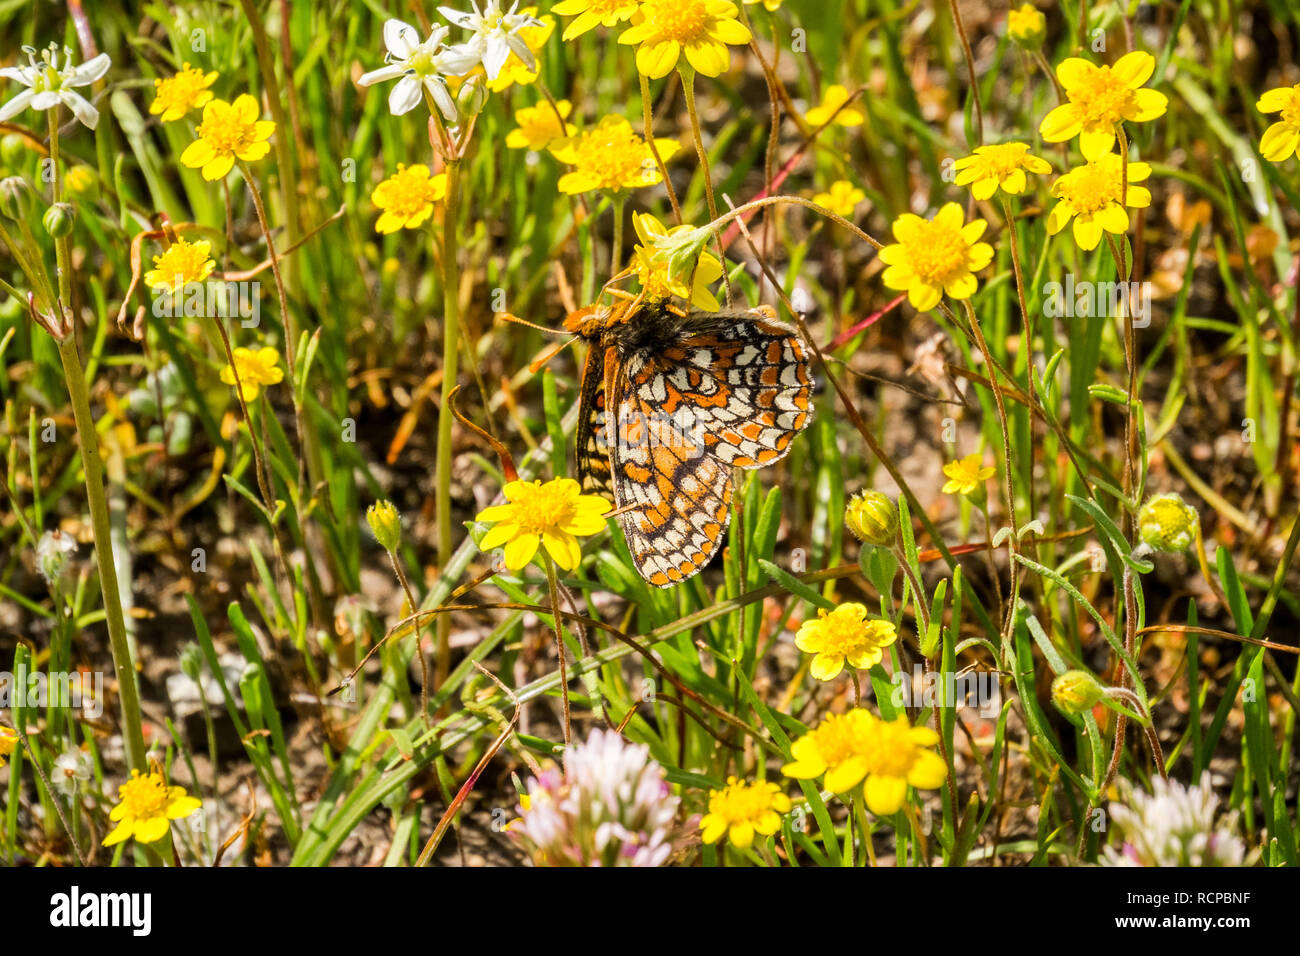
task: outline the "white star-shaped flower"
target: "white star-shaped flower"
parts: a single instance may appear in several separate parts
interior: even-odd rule
[[[495,80],[510,54],[514,52],[531,72],[536,72],[536,63],[533,53],[518,34],[525,27],[542,26],[542,22],[528,15],[515,13],[519,0],[514,0],[507,12],[501,12],[501,0],[487,0],[481,12],[476,0],[472,0],[473,12],[460,11],[446,7],[438,7],[439,13],[450,22],[474,33],[468,43],[479,51],[488,80]]]
[[[38,63],[36,49],[24,46],[30,65],[0,68],[0,77],[15,80],[28,88],[0,107],[0,121],[6,121],[28,107],[38,110],[46,110],[61,104],[68,106],[79,121],[92,130],[96,128],[100,113],[90,102],[71,88],[90,85],[102,77],[111,65],[110,57],[103,53],[78,66],[73,66],[71,50],[64,48],[62,67],[57,44],[52,44],[42,52]]]
[[[363,87],[394,78],[401,77],[390,93],[388,103],[392,115],[406,114],[420,102],[424,90],[428,91],[447,120],[454,123],[457,115],[455,103],[443,77],[464,75],[479,62],[480,52],[469,44],[445,46],[444,41],[450,30],[445,26],[435,27],[422,43],[415,28],[401,20],[389,19],[384,23],[383,34],[387,50],[385,66],[360,76],[358,84]]]

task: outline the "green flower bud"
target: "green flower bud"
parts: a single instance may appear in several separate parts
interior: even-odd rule
[[[899,523],[897,504],[889,497],[878,491],[867,490],[852,498],[845,509],[844,524],[860,541],[877,546],[889,546],[895,542]]]
[[[1006,31],[1013,41],[1031,53],[1041,49],[1046,33],[1046,19],[1044,14],[1029,3],[1025,3],[1009,11]]]
[[[58,586],[72,556],[77,550],[77,543],[71,535],[55,530],[41,535],[36,547],[36,556],[38,569],[48,585],[53,589]]]
[[[1051,689],[1052,699],[1059,709],[1069,715],[1077,715],[1088,711],[1105,696],[1106,688],[1093,674],[1085,670],[1077,669],[1062,673],[1054,679]]]
[[[30,183],[23,176],[10,176],[0,181],[0,212],[9,219],[21,222],[30,218],[35,205],[36,195]]]
[[[10,133],[0,138],[0,159],[6,168],[19,170],[28,158],[28,146],[25,137],[17,133]]]
[[[463,118],[475,117],[482,110],[486,104],[488,92],[481,76],[475,75],[466,80],[458,92],[456,99],[458,110]]]
[[[1183,552],[1195,541],[1199,525],[1199,515],[1175,493],[1165,493],[1148,499],[1139,512],[1138,521],[1141,540],[1154,551],[1173,553]]]
[[[180,655],[180,665],[182,672],[192,680],[198,683],[203,667],[203,660],[202,651],[196,643],[189,643],[182,648]]]
[[[51,205],[44,215],[43,220],[44,227],[50,236],[56,238],[64,238],[71,234],[75,221],[75,209],[71,204],[59,202]]]
[[[75,165],[68,170],[64,178],[64,186],[69,195],[79,199],[88,199],[93,198],[97,191],[98,183],[98,177],[94,169],[86,165]]]
[[[399,512],[389,500],[382,500],[371,506],[366,513],[366,519],[375,538],[386,551],[393,552],[399,547],[401,539],[401,521]]]

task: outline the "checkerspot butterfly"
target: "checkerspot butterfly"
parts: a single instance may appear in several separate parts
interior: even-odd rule
[[[806,349],[796,330],[779,321],[771,308],[712,312],[679,309],[665,301],[588,307],[570,315],[564,326],[584,339],[589,347],[582,376],[577,441],[578,476],[586,491],[611,496],[637,570],[651,584],[665,588],[695,575],[715,554],[730,519],[734,468],[754,469],[774,463],[788,452],[792,438],[811,421],[813,383]]]

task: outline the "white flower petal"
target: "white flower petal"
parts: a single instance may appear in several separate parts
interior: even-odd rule
[[[99,112],[93,105],[78,93],[70,91],[64,91],[60,97],[63,103],[71,109],[78,120],[89,129],[94,130],[99,122]]]
[[[6,103],[0,109],[0,121],[5,121],[21,112],[29,106],[31,101],[36,94],[30,89],[22,92]]]
[[[111,60],[107,53],[102,53],[83,64],[73,69],[71,76],[65,79],[63,85],[73,87],[89,85],[103,77],[111,66]]]
[[[511,51],[503,36],[495,35],[487,37],[485,50],[483,56],[482,63],[489,80],[495,80],[508,58]]]
[[[467,73],[480,63],[482,56],[481,49],[470,43],[466,43],[447,48],[435,59],[438,71],[446,75],[459,76]]]
[[[383,34],[386,48],[394,57],[404,60],[410,56],[414,48],[419,42],[418,32],[409,24],[401,20],[393,18],[386,21],[383,28]]]
[[[30,74],[29,68],[21,67],[5,67],[0,69],[0,77],[13,80],[30,87],[33,83],[34,79]]]
[[[526,44],[518,35],[511,34],[506,37],[506,42],[510,48],[519,58],[524,64],[530,72],[537,72],[536,61],[533,53]]]
[[[358,86],[365,87],[403,75],[407,69],[403,64],[391,64],[363,74],[357,81]]]
[[[440,77],[431,77],[425,78],[425,86],[430,92],[447,121],[453,124],[457,119],[457,107],[446,85]]]
[[[35,94],[32,99],[31,105],[33,109],[40,110],[45,110],[53,107],[61,102],[59,91],[47,90]]]
[[[464,11],[460,11],[447,7],[438,7],[438,11],[446,20],[458,26],[473,29],[473,22],[477,14]]]
[[[413,75],[406,75],[393,88],[389,96],[388,103],[391,115],[402,115],[413,109],[421,101],[421,84],[419,78]]]

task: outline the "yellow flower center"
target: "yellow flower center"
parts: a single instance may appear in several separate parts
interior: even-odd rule
[[[207,246],[179,239],[160,255],[154,258],[154,267],[159,276],[170,282],[173,288],[191,283],[203,281],[211,270],[207,268],[210,261]]]
[[[725,819],[729,824],[749,822],[757,823],[773,808],[774,786],[766,782],[756,782],[751,785],[738,781],[732,776],[723,790],[712,792],[709,799],[709,812]]]
[[[620,124],[608,124],[581,135],[577,145],[576,166],[599,182],[600,188],[616,190],[647,181],[647,168],[653,174],[654,166],[647,167],[645,161],[650,153],[642,140],[627,126]]]
[[[201,70],[187,65],[179,72],[168,78],[155,80],[157,99],[169,106],[173,105],[187,108],[196,104],[196,100],[203,94],[207,93],[205,75]]]
[[[1122,183],[1115,170],[1106,164],[1090,163],[1071,172],[1068,181],[1062,179],[1062,194],[1069,200],[1079,213],[1094,213],[1113,202],[1119,202]]]
[[[651,25],[657,39],[674,41],[683,44],[705,41],[713,18],[704,0],[651,0],[642,4],[641,11]]]
[[[553,484],[527,486],[521,497],[512,503],[515,508],[515,519],[524,534],[538,534],[567,526],[573,519],[576,513],[576,503],[573,495]]]
[[[426,206],[441,197],[435,181],[427,173],[427,169],[421,166],[405,167],[399,163],[398,171],[391,177],[376,188],[373,198],[376,206],[403,218],[408,218],[423,210]]]
[[[864,734],[875,719],[865,711],[857,710],[841,715],[831,714],[811,733],[818,755],[828,768],[834,768],[860,753]]]
[[[989,146],[980,150],[979,155],[982,168],[986,175],[1004,178],[1021,166],[1026,152],[1024,145],[1016,143]]]
[[[907,244],[911,267],[918,276],[927,282],[937,285],[945,284],[946,280],[966,270],[969,245],[959,230],[938,221],[924,220],[918,225],[917,236]]]
[[[1134,99],[1136,93],[1114,74],[1109,66],[1104,65],[1094,69],[1083,82],[1067,91],[1070,100],[1078,109],[1085,128],[1106,128],[1123,120],[1125,115],[1135,110]]]
[[[197,130],[198,135],[219,155],[237,153],[254,142],[254,124],[245,121],[234,107],[226,104],[211,104]]]
[[[1298,86],[1291,91],[1289,102],[1281,109],[1281,122],[1296,128],[1300,128],[1300,86]]]
[[[870,637],[868,625],[854,609],[841,607],[836,609],[816,622],[818,626],[817,635],[821,653],[846,656],[872,643]]]
[[[905,719],[893,722],[877,721],[872,729],[868,749],[872,773],[892,777],[905,778],[916,760],[916,746],[909,737],[910,729]]]
[[[159,775],[152,773],[147,776],[140,776],[138,771],[133,771],[131,779],[119,787],[120,802],[125,805],[127,814],[134,819],[148,819],[165,816],[168,803],[168,789]]]

